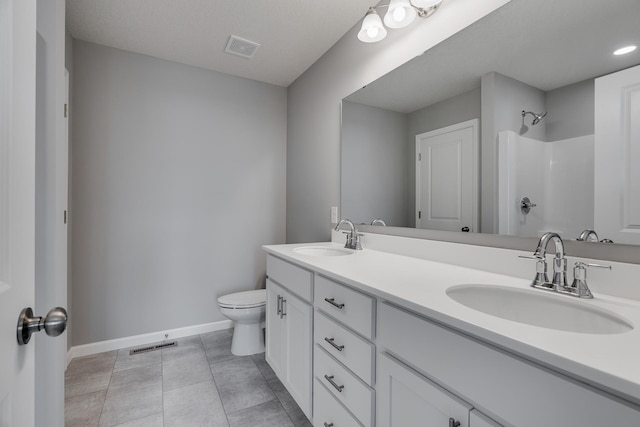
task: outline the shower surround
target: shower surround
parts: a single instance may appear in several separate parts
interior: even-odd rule
[[[594,136],[590,135],[549,142],[523,137],[512,131],[503,131],[498,134],[498,224],[500,234],[525,237],[537,236],[546,231],[554,231],[569,238],[577,238],[582,230],[594,227]],[[522,197],[528,197],[536,206],[531,208],[527,215],[520,208]]]

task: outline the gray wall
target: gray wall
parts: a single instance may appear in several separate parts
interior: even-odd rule
[[[73,89],[72,254],[74,345],[223,320],[216,303],[218,295],[264,286],[265,257],[260,245],[285,242],[286,89],[75,40],[73,49],[74,77]]]
[[[358,23],[320,59],[315,63],[289,87],[287,125],[287,242],[325,241],[330,239],[330,207],[340,205],[340,101],[358,89],[425,51],[508,1],[504,0],[488,0],[480,2],[473,0],[458,0],[450,3],[445,2],[440,10],[428,19],[418,19],[409,27],[396,31],[390,31],[386,39],[376,44],[362,44],[356,37]]]
[[[544,120],[546,123],[546,141],[554,141],[587,135],[594,134],[594,123],[595,119],[594,114],[595,92],[594,79],[590,79],[585,81],[577,83],[546,92],[545,97],[546,110],[548,113]]]
[[[351,219],[355,223],[368,223],[377,218],[381,218],[390,226],[407,226],[410,213],[409,207],[408,176],[406,172],[409,162],[409,147],[405,142],[407,138],[407,115],[379,108],[343,101],[342,108],[341,210],[343,217]]]

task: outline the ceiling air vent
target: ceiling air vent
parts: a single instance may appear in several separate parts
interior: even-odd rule
[[[254,56],[256,52],[261,45],[258,43],[251,41],[232,35],[231,35],[225,48],[225,52],[240,56],[245,58],[250,59]]]

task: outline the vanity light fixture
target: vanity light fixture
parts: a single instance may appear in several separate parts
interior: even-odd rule
[[[437,11],[443,0],[390,0],[389,4],[380,6],[370,7],[363,20],[362,25],[357,37],[361,41],[367,43],[377,42],[385,38],[387,34],[385,26],[392,29],[402,28],[407,26],[413,22],[417,16],[423,18],[429,17]],[[384,17],[384,24],[376,9],[386,7],[387,11]]]
[[[613,54],[617,56],[624,55],[632,52],[636,50],[638,46],[634,45],[630,45],[630,46],[623,47],[619,49],[615,50]]]

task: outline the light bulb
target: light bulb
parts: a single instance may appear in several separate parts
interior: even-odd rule
[[[370,8],[365,17],[362,23],[362,27],[357,36],[360,41],[367,43],[377,42],[385,38],[387,34],[387,31],[384,27],[382,21],[374,8]]]
[[[406,16],[406,12],[404,8],[400,7],[398,8],[396,8],[393,12],[393,19],[398,22],[400,22],[404,20]]]
[[[406,27],[416,18],[417,14],[415,9],[408,0],[391,0],[388,6],[388,10],[384,17],[384,24],[389,28],[396,29]]]

